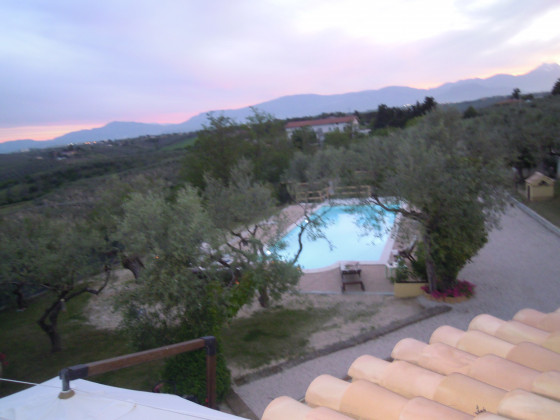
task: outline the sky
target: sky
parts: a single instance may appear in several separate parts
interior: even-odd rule
[[[544,63],[560,63],[560,1],[555,0],[158,0],[0,0],[0,141],[23,139],[45,140],[76,130],[102,126],[111,121],[174,123],[182,122],[197,114],[212,110],[241,108],[287,95],[307,93],[326,94],[344,93],[398,85],[420,88],[435,87],[447,82],[476,77],[486,78],[498,73],[524,74]]]

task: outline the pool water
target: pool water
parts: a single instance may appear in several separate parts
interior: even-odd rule
[[[303,241],[303,249],[297,262],[303,269],[317,269],[333,265],[340,261],[376,262],[380,259],[390,234],[390,230],[394,222],[394,213],[385,212],[380,208],[375,209],[362,207],[359,212],[349,212],[357,207],[348,206],[325,206],[318,211],[326,225],[321,229],[328,240],[320,238],[313,241],[304,234]],[[283,259],[290,260],[294,257],[298,249],[297,237],[300,229],[296,226],[285,235],[282,240],[286,247],[278,252]],[[366,232],[362,226],[369,215],[381,214],[382,221],[377,229]]]

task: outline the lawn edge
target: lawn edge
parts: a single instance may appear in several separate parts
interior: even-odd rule
[[[438,305],[438,306],[427,308],[420,312],[411,316],[398,320],[392,322],[386,325],[330,345],[295,358],[284,361],[275,365],[265,367],[257,371],[253,372],[233,378],[233,381],[236,386],[240,386],[261,378],[267,377],[281,372],[285,370],[311,360],[373,340],[400,329],[407,326],[446,312],[451,311],[451,306],[445,305]]]

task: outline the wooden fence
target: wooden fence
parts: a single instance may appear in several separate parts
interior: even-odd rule
[[[371,187],[367,185],[339,186],[333,187],[322,185],[303,183],[289,185],[289,191],[295,202],[320,203],[332,198],[354,198],[367,197],[371,195]]]

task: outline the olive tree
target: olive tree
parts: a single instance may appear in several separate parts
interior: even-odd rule
[[[221,329],[236,313],[258,293],[263,303],[293,288],[300,275],[299,269],[289,262],[278,260],[273,252],[267,252],[266,243],[275,235],[269,222],[274,209],[270,191],[264,185],[253,182],[248,173],[241,170],[232,174],[230,183],[226,185],[219,180],[206,176],[204,202],[194,188],[188,186],[173,192],[162,189],[145,193],[132,193],[123,205],[123,215],[120,220],[118,238],[130,252],[142,256],[145,268],[120,296],[119,305],[124,314],[124,330],[138,348],[148,348],[208,335],[220,336]],[[184,388],[178,385],[182,392],[190,392],[197,382],[176,373],[186,365],[197,362],[189,356],[167,363],[167,377],[184,384]],[[223,395],[229,385],[229,375],[223,361],[219,355],[218,379],[225,387],[217,392]]]
[[[276,246],[288,222],[280,215],[271,194],[271,190],[264,184],[253,179],[250,163],[244,160],[232,171],[229,184],[225,184],[218,180],[210,177],[206,178],[205,203],[211,218],[220,233],[223,253],[227,254],[227,258],[222,258],[222,263],[237,270],[242,283],[249,283],[248,290],[258,293],[259,303],[264,307],[268,307],[270,298],[276,299],[285,293],[293,290],[301,274],[295,265],[299,252],[292,261],[282,261],[275,252]],[[305,229],[312,229],[312,225],[300,227],[302,235]],[[300,241],[300,252],[302,246]]]
[[[130,251],[143,257],[144,269],[123,295],[123,302],[128,330],[139,347],[148,347],[163,344],[156,342],[146,342],[144,322],[151,326],[150,334],[158,330],[162,339],[174,341],[186,324],[194,336],[213,334],[223,322],[209,319],[211,315],[227,319],[226,307],[218,314],[213,309],[222,297],[223,282],[212,264],[212,255],[206,250],[212,248],[215,236],[215,230],[207,216],[194,189],[186,188],[179,191],[172,200],[162,191],[152,191],[145,193],[132,193],[123,206],[123,214],[119,227],[119,239]]]
[[[460,114],[453,110],[442,110],[430,113],[414,127],[396,132],[389,136],[365,142],[346,155],[346,166],[355,169],[349,176],[352,183],[368,183],[372,188],[372,195],[365,200],[364,204],[380,206],[384,210],[400,214],[404,218],[416,222],[425,253],[425,270],[430,290],[451,288],[456,281],[459,270],[473,257],[486,241],[489,230],[497,224],[506,202],[505,186],[510,179],[505,164],[503,148],[495,139],[487,137],[485,132],[471,120],[462,120]]]
[[[560,138],[558,134],[560,127],[560,120],[556,117],[560,111],[560,98],[556,96],[551,96],[534,101],[514,106],[506,106],[492,109],[487,112],[484,120],[480,122],[488,132],[494,133],[495,138],[502,138],[507,146],[508,154],[508,160],[517,173],[517,182],[521,184],[535,169],[551,176],[556,176],[556,162],[560,153]]]
[[[59,316],[69,301],[85,293],[99,294],[111,279],[111,263],[105,260],[104,255],[100,252],[102,243],[94,232],[86,230],[83,226],[72,221],[33,216],[2,221],[0,225],[0,240],[2,244],[0,252],[0,284],[5,292],[10,285],[17,296],[19,310],[27,307],[26,294],[44,292],[52,298],[37,322],[49,339],[52,353],[62,350],[62,341],[58,326]],[[100,286],[93,276],[104,271],[104,278]]]
[[[138,349],[152,348],[209,335],[219,337],[221,328],[238,310],[244,302],[243,290],[235,281],[234,273],[222,269],[212,251],[218,247],[216,230],[203,207],[195,189],[189,187],[178,190],[173,197],[168,190],[160,189],[143,193],[131,193],[123,206],[123,215],[119,221],[117,238],[131,253],[141,256],[144,266],[137,279],[128,283],[116,303],[123,314],[123,331]],[[198,354],[186,354],[166,361],[164,378],[176,382],[177,391],[186,394],[196,393],[205,377],[195,366],[200,362]],[[221,397],[229,388],[230,376],[220,351],[217,359],[218,396]]]

